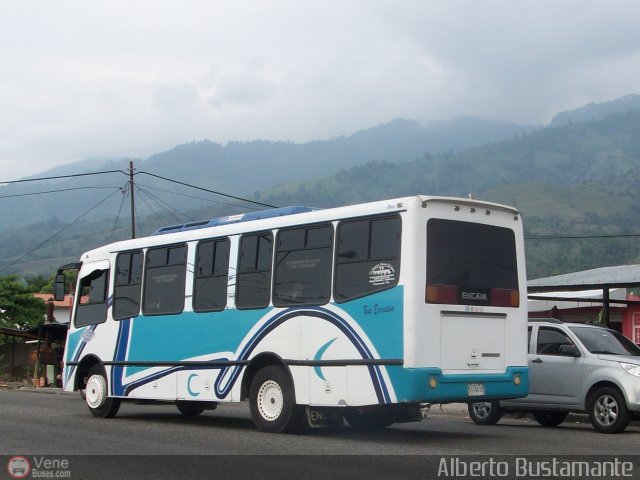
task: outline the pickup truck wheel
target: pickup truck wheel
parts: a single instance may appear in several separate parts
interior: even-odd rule
[[[468,409],[469,415],[473,422],[479,425],[494,425],[499,421],[502,415],[502,410],[498,401],[495,400],[491,401],[484,401],[468,403]]]
[[[533,413],[535,419],[541,426],[546,427],[556,427],[560,425],[566,418],[569,412],[565,411],[537,411]]]
[[[621,393],[616,388],[610,387],[602,387],[597,390],[589,397],[588,406],[588,411],[591,422],[594,428],[601,433],[619,433],[625,430],[630,421],[630,413],[626,405],[625,400]]]

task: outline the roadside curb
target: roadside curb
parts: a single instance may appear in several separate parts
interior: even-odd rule
[[[0,386],[0,390],[5,390],[20,391],[36,393],[45,394],[72,394],[72,392],[66,392],[61,389],[63,388],[46,387],[36,388],[22,385],[16,386],[2,384]]]

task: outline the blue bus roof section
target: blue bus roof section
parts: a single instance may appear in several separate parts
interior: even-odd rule
[[[163,227],[155,231],[152,235],[159,235],[186,231],[244,222],[290,215],[314,211],[320,209],[300,206],[289,206],[279,208],[271,209],[243,214],[220,217],[212,219],[182,224]]]

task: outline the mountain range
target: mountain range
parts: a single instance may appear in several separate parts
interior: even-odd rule
[[[640,256],[632,238],[572,239],[539,237],[585,236],[634,234],[640,231],[640,202],[636,198],[640,180],[640,95],[629,95],[615,101],[587,105],[574,111],[558,113],[548,126],[528,126],[464,117],[429,125],[401,118],[348,136],[300,144],[266,141],[215,143],[207,140],[188,143],[142,160],[134,160],[139,229],[144,235],[163,225],[259,208],[253,204],[210,194],[163,180],[159,176],[275,206],[298,204],[326,207],[417,193],[475,197],[519,206],[526,223],[529,278],[596,266],[640,262]],[[96,158],[43,172],[39,177],[117,170],[124,172],[3,186],[0,190],[0,273],[49,273],[55,264],[78,257],[83,250],[129,235],[125,192],[129,159]],[[43,195],[30,194],[52,190],[65,191]]]

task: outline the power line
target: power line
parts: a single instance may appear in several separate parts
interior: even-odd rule
[[[137,189],[145,194],[163,208],[174,215],[179,221],[181,221],[180,216],[181,215],[186,218],[190,221],[194,221],[196,220],[185,213],[178,210],[162,200],[157,196],[152,193],[145,190],[136,185]]]
[[[134,175],[142,174],[147,175],[184,186],[229,198],[269,208],[277,208],[277,207],[245,198],[228,194],[197,186],[159,175],[143,171],[139,171]],[[130,173],[123,170],[107,170],[109,171],[91,172],[87,173],[42,177],[5,181],[0,181],[0,185],[7,184],[14,184],[39,181],[73,178],[88,176],[100,175],[116,173],[120,173],[126,175],[130,175]],[[96,187],[75,187],[77,188],[64,189],[42,192],[36,192],[28,194],[21,194],[2,196],[0,198],[6,198],[14,196],[23,196],[58,192],[69,191],[82,188],[98,188]],[[238,205],[221,202],[216,202],[224,205],[235,206],[241,208],[249,208]],[[178,194],[177,192],[172,192]]]
[[[616,234],[606,235],[578,235],[556,236],[524,236],[525,240],[554,240],[577,239],[591,239],[622,238],[635,238],[640,237],[640,234]]]
[[[44,177],[32,178],[16,180],[8,181],[0,181],[0,184],[12,184],[30,182],[38,181],[59,179],[98,175],[108,174],[115,173],[121,173],[127,175],[127,172],[120,170],[109,170],[111,171],[92,172],[88,173],[76,174],[62,175],[58,176]]]
[[[226,194],[216,191],[193,185],[187,183],[172,179],[148,172],[140,171],[136,174],[142,174],[147,175],[167,181],[185,186],[207,192],[242,201],[258,205],[269,208],[277,208],[276,206],[263,203],[240,197],[228,194]]]
[[[121,187],[109,186],[89,186],[85,187],[79,187],[63,189],[38,192],[33,192],[29,193],[6,195],[1,195],[0,198],[8,198],[28,196],[55,193],[73,191],[87,189],[110,189],[119,188]]]
[[[121,212],[126,199],[126,192],[124,188],[122,188],[122,196],[119,208],[112,228],[107,239],[107,243],[110,243],[112,237],[116,230],[118,221],[120,217]]]
[[[256,208],[235,203],[222,202],[218,200],[214,200],[192,195],[185,194],[157,187],[146,184],[142,184],[138,182],[136,185],[142,186],[148,189],[157,190],[163,192],[185,197],[204,201],[220,205],[229,206],[255,211],[260,210]]]
[[[25,257],[46,244],[51,240],[60,234],[68,228],[76,223],[91,212],[97,208],[105,202],[115,194],[119,189],[110,194],[102,200],[86,211],[70,223],[66,225],[61,229],[57,232],[30,250],[25,253],[17,259],[11,263],[4,266],[0,269],[0,273],[4,272],[8,268],[20,262]]]
[[[136,184],[136,187],[141,196],[137,197],[144,203],[149,211],[155,216],[158,221],[160,225],[167,223],[165,220],[163,220],[159,213],[157,213],[153,207],[148,203],[145,197],[149,194],[138,185],[140,184]],[[181,221],[179,217],[173,212],[169,211],[169,213],[177,218],[179,223]],[[160,206],[164,208],[161,204]]]

